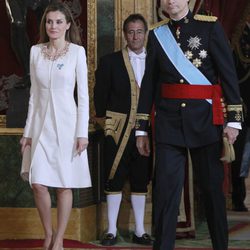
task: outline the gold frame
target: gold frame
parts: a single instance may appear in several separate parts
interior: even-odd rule
[[[94,110],[93,96],[94,78],[94,74],[96,66],[97,60],[97,44],[96,40],[97,36],[97,0],[87,0],[87,53],[88,75],[89,86],[90,106],[90,114],[93,114]],[[23,133],[23,128],[8,128],[0,127],[0,135],[22,135]]]
[[[94,114],[93,90],[95,82],[95,71],[97,64],[97,0],[87,0],[87,24],[88,22],[87,31],[87,57],[88,71],[89,91],[90,112],[90,116]]]

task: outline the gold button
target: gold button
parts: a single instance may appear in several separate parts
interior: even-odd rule
[[[180,83],[184,83],[184,80],[182,79],[180,79]]]
[[[182,103],[181,106],[182,107],[186,107],[186,103]]]

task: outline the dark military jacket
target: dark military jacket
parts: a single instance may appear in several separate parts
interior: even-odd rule
[[[144,77],[142,82],[139,102],[138,107],[138,115],[137,130],[146,130],[147,124],[147,117],[150,112],[153,103],[155,103],[156,116],[155,119],[155,134],[157,143],[164,143],[192,148],[210,144],[215,142],[221,139],[222,126],[213,125],[212,112],[212,107],[206,100],[182,99],[170,99],[162,98],[161,93],[161,88],[163,83],[174,84],[178,83],[185,84],[189,84],[185,78],[178,72],[165,53],[156,37],[154,30],[151,30],[148,37],[146,67]],[[221,26],[215,17],[211,17],[196,15],[194,18],[190,12],[187,16],[179,21],[167,20],[164,25],[168,25],[179,46],[186,56],[206,77],[213,85],[220,82],[222,87],[225,100],[228,106],[227,120],[233,122],[241,122],[241,103],[237,78],[231,51],[228,41]]]

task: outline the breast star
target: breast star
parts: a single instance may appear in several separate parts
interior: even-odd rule
[[[201,44],[200,42],[201,40],[202,39],[197,36],[194,37],[190,37],[188,41],[188,47],[192,49],[192,50],[195,49],[199,49],[199,47]]]

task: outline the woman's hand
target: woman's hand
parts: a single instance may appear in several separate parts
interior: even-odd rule
[[[22,137],[20,140],[21,149],[21,153],[23,154],[25,147],[29,145],[30,146],[31,146],[32,140],[31,138],[26,137]]]
[[[87,138],[80,137],[82,138],[77,138],[76,150],[78,155],[80,156],[83,151],[87,148],[88,144],[89,143]]]

